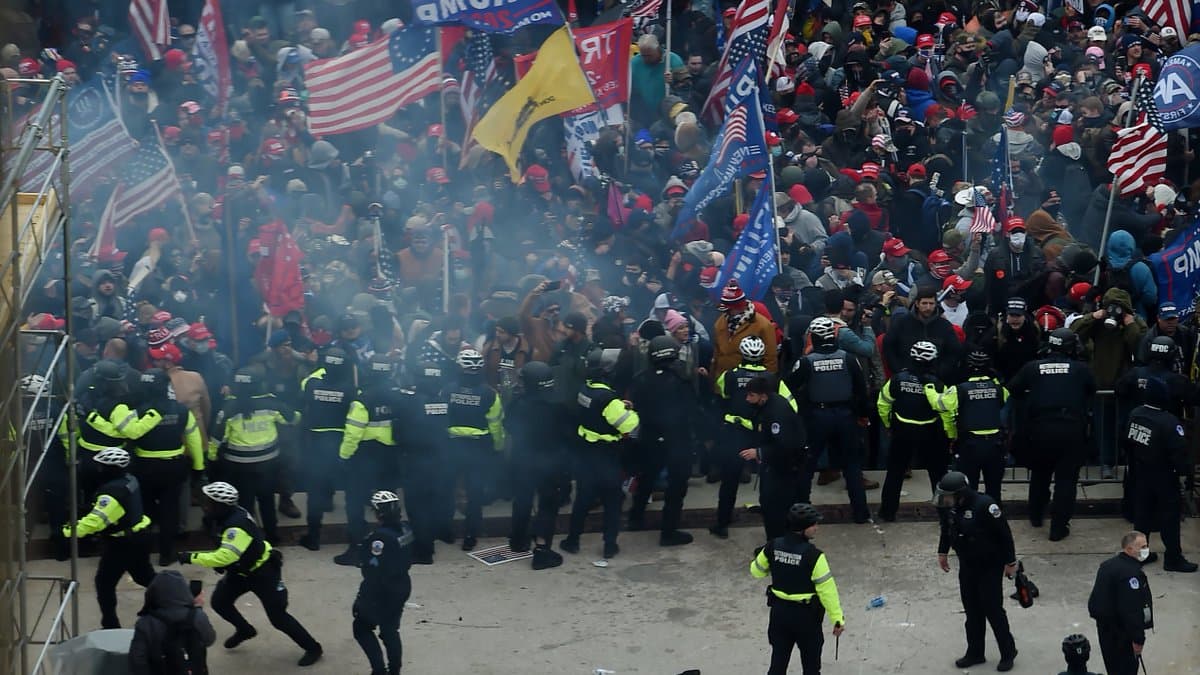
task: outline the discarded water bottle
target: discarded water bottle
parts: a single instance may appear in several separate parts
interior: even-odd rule
[[[866,608],[868,611],[872,609],[879,608],[883,607],[886,603],[886,599],[884,595],[880,595],[872,598]]]

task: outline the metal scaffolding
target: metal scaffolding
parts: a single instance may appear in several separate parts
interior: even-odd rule
[[[0,191],[0,364],[0,418],[5,427],[0,436],[0,536],[4,539],[0,562],[4,582],[0,586],[0,675],[40,672],[48,645],[73,636],[78,623],[77,587],[77,549],[72,539],[69,576],[34,576],[27,569],[27,546],[32,528],[27,509],[41,468],[54,445],[55,431],[66,416],[74,429],[75,350],[70,337],[72,329],[69,305],[71,271],[69,222],[70,188],[67,118],[67,85],[60,75],[49,80],[18,79],[11,82],[41,90],[41,105],[23,119],[16,116],[11,88],[4,87],[6,99],[0,117],[5,176]],[[61,253],[63,287],[61,316],[66,317],[65,330],[21,330],[26,320],[25,303],[46,265]],[[38,185],[22,185],[24,175],[35,153],[49,153],[53,161]],[[77,513],[75,471],[68,472],[70,519]],[[72,433],[66,452],[68,468],[73,466],[76,449]]]

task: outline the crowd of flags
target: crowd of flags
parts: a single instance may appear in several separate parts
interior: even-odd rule
[[[1153,84],[1144,80],[1136,84],[1137,91],[1133,101],[1133,123],[1118,131],[1108,161],[1108,167],[1113,176],[1121,197],[1131,197],[1143,193],[1147,187],[1155,185],[1165,174],[1168,149],[1168,137],[1153,99]]]

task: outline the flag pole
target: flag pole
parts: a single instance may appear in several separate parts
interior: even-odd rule
[[[666,37],[666,48],[663,54],[664,72],[664,84],[665,94],[669,96],[671,92],[670,89],[671,82],[670,71],[672,36],[673,10],[673,0],[663,0],[667,6]]]
[[[1119,189],[1119,177],[1114,174],[1104,221],[1098,255],[1103,257],[1107,242],[1112,214],[1116,195]],[[1129,128],[1132,124],[1138,93],[1144,82],[1144,77],[1139,77],[1134,83],[1130,98],[1132,104],[1128,115],[1121,125],[1123,129]],[[1093,276],[1093,286],[1097,285],[1099,281],[1101,266],[1097,264]]]
[[[439,137],[439,144],[442,161],[442,165],[444,169],[448,167],[447,151],[445,139],[446,125],[446,118],[445,95],[439,81],[439,100],[440,122],[442,129],[442,133]],[[436,48],[439,61],[439,71],[444,67],[443,41],[443,26],[437,25],[435,33]]]
[[[774,198],[775,188],[775,174],[774,163],[771,157],[766,137],[767,132],[763,115],[760,91],[755,91],[753,108],[761,131],[763,135],[762,142],[762,147],[767,153],[767,182],[766,186],[769,191],[768,201],[771,209],[771,221],[770,226],[774,236],[775,242],[776,261],[777,273],[782,273],[783,269],[781,255],[781,244],[778,227],[776,225],[777,211]],[[765,79],[763,73],[758,73],[755,79],[755,88],[760,88]],[[737,190],[740,194],[740,183]]]
[[[166,152],[162,137],[156,121],[153,125],[158,143],[159,152],[163,155],[171,167],[172,180],[174,181],[176,188],[176,194],[180,204],[185,224],[190,238],[189,243],[198,241],[190,215],[190,212],[183,193],[182,186],[179,181],[177,171],[173,159],[168,152]]]

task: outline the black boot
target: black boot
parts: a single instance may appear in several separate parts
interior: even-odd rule
[[[334,557],[333,560],[336,564],[346,566],[357,567],[359,563],[356,547],[350,545],[345,552]]]
[[[541,570],[556,567],[561,565],[563,561],[562,555],[552,550],[549,546],[543,545],[539,545],[534,550],[531,564],[533,570]]]
[[[320,532],[321,524],[317,524],[309,523],[307,533],[299,539],[298,543],[305,548],[311,551],[320,551]]]

